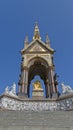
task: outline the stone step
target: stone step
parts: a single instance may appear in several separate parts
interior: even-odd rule
[[[47,127],[45,126],[52,127],[61,127],[59,128],[64,127],[69,127],[73,126],[73,111],[52,111],[54,112],[47,111],[40,112],[28,111],[10,111],[6,110],[4,111],[0,111],[0,126],[40,126]]]

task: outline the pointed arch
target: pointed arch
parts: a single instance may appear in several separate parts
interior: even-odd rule
[[[49,66],[47,62],[47,61],[40,57],[36,57],[32,58],[30,61],[29,59],[28,66],[29,69],[28,74],[28,96],[31,96],[29,95],[30,91],[30,86],[31,82],[37,74],[38,75],[40,76],[40,77],[43,81],[45,85],[45,89],[47,92],[46,79],[47,81],[48,72],[47,74],[48,70],[47,72]]]

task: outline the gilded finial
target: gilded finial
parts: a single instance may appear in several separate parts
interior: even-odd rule
[[[33,40],[37,39],[41,39],[39,30],[37,21],[35,24],[34,34],[33,39]]]

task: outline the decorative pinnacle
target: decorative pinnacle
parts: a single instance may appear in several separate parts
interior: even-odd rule
[[[46,34],[46,44],[50,46],[50,40],[48,36],[48,34]]]
[[[26,47],[27,46],[29,42],[28,41],[28,35],[26,35],[24,42],[24,46]]]
[[[36,21],[34,32],[33,40],[37,39],[41,39],[39,30],[38,25],[38,23]]]

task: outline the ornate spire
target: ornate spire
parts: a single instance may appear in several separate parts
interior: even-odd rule
[[[33,40],[37,39],[41,39],[39,30],[38,25],[38,23],[36,21],[34,32]]]
[[[48,36],[48,34],[46,34],[46,43],[49,47],[50,45],[50,40]]]
[[[28,41],[28,35],[26,35],[24,42],[24,47],[26,47],[27,46],[29,42]]]

